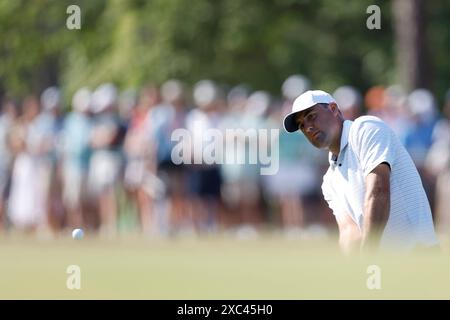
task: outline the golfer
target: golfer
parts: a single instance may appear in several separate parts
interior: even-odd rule
[[[314,147],[327,149],[329,153],[329,167],[323,178],[322,189],[323,194],[336,219],[339,230],[339,245],[346,254],[369,248],[378,248],[410,251],[419,248],[438,247],[438,242],[434,228],[430,207],[417,170],[411,158],[394,133],[381,119],[373,116],[361,116],[353,121],[345,120],[334,98],[322,90],[306,91],[294,101],[291,112],[284,119],[285,130],[289,132],[300,130]]]

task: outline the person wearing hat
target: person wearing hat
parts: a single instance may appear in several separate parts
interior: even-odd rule
[[[292,106],[292,110],[284,119],[284,129],[289,132],[301,131],[314,147],[329,150],[329,167],[323,178],[322,187],[323,195],[335,217],[339,228],[339,244],[344,254],[375,247],[405,251],[438,246],[438,242],[435,232],[429,203],[422,185],[421,179],[411,158],[392,130],[380,119],[374,116],[362,116],[352,121],[344,119],[334,98],[329,94],[320,90],[309,90],[297,97]]]
[[[72,109],[65,118],[60,138],[60,143],[62,182],[63,202],[66,212],[66,225],[71,228],[88,227],[83,218],[85,213],[83,211],[83,205],[86,201],[86,188],[90,154],[90,138],[92,126],[91,119],[88,113],[92,102],[92,91],[86,87],[82,87],[75,92],[72,98]]]

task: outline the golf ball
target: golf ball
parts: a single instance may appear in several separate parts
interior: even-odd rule
[[[72,231],[72,235],[73,239],[78,240],[82,239],[84,235],[84,233],[82,229],[75,229]]]

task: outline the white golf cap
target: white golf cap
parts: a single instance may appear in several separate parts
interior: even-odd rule
[[[48,88],[42,93],[41,98],[41,105],[43,106],[44,110],[48,111],[53,110],[60,106],[61,98],[61,94],[59,88],[55,86],[53,86]]]
[[[322,104],[336,103],[335,99],[329,94],[321,90],[310,90],[305,92],[296,98],[293,104],[291,113],[285,116],[284,121],[284,127],[287,132],[294,132],[298,130],[298,127],[295,121],[296,114],[318,104]]]

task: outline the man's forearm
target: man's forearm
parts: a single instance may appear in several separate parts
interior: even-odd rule
[[[379,242],[382,234],[387,222],[389,216],[390,206],[390,196],[389,192],[378,192],[367,196],[365,200],[364,211],[364,220],[362,232],[362,241],[361,245],[363,248],[369,245],[377,245]]]
[[[370,245],[378,245],[382,234],[388,220],[390,209],[390,167],[385,164],[380,164],[367,176],[365,181],[366,191],[364,202],[362,237],[361,247],[364,248]]]

